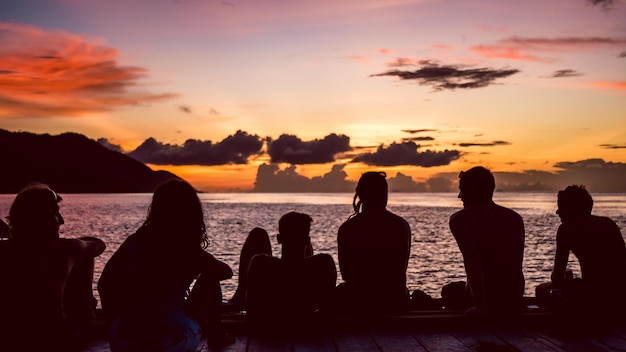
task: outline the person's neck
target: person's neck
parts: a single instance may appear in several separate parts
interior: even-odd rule
[[[304,248],[302,249],[290,250],[283,247],[282,250],[281,258],[282,260],[291,261],[300,261],[304,259],[305,257],[305,252]]]

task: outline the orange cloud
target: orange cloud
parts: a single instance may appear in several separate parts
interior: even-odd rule
[[[107,111],[120,106],[131,105],[173,97],[173,94],[153,94],[146,92],[141,92],[137,89],[139,79],[145,77],[147,72],[143,67],[121,66],[116,62],[117,53],[115,49],[101,45],[90,43],[80,36],[62,31],[47,31],[34,26],[14,23],[0,23],[0,31],[4,33],[0,40],[0,118],[43,117],[77,117],[96,112]]]
[[[598,88],[605,89],[612,89],[621,90],[626,92],[626,81],[597,81],[599,82],[594,82],[593,85]]]

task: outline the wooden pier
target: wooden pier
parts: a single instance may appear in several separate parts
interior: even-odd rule
[[[198,351],[248,352],[263,351],[333,351],[337,352],[378,351],[408,351],[431,352],[453,351],[498,352],[504,351],[595,352],[605,351],[609,352],[626,351],[626,323],[613,317],[591,315],[585,316],[564,316],[544,311],[531,311],[509,320],[486,322],[441,311],[437,312],[413,312],[399,316],[379,317],[346,317],[338,318],[334,327],[328,333],[313,335],[270,337],[251,336],[246,329],[245,317],[241,314],[227,314],[224,318],[225,327],[236,339],[235,343],[221,348],[209,348],[204,342]],[[109,352],[108,343],[103,335],[91,343],[85,351],[92,352]]]

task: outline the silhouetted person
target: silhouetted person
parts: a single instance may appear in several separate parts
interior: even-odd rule
[[[312,220],[307,214],[291,212],[282,216],[279,222],[278,242],[281,246],[281,258],[265,254],[254,255],[247,270],[248,283],[246,299],[247,316],[255,332],[265,334],[302,333],[314,333],[330,326],[334,311],[334,292],[337,276],[336,266],[332,257],[327,254],[311,255],[310,237],[309,233]]]
[[[459,302],[470,301],[472,306],[465,314],[487,316],[506,314],[518,312],[523,306],[524,280],[522,269],[525,233],[523,219],[514,211],[496,204],[492,200],[495,184],[494,176],[489,170],[479,166],[460,173],[459,187],[460,191],[458,197],[462,200],[464,208],[450,216],[449,226],[463,256],[468,283],[465,291],[450,301],[443,291],[444,304],[453,305]]]
[[[195,351],[203,335],[208,336],[208,344],[224,344],[233,341],[221,330],[221,292],[220,281],[232,277],[231,268],[205,251],[208,243],[202,205],[193,187],[185,181],[174,179],[163,184],[154,192],[147,217],[143,225],[133,234],[128,237],[106,264],[98,285],[104,311],[110,325],[109,338],[112,352],[121,351]],[[194,279],[193,290],[189,291]]]
[[[241,250],[240,257],[238,275],[238,286],[234,295],[229,301],[229,305],[233,308],[237,310],[245,309],[245,303],[248,285],[247,272],[251,260],[255,255],[262,254],[272,256],[272,250],[268,233],[264,229],[256,227],[248,235]]]
[[[366,172],[361,177],[357,185],[353,203],[355,213],[338,229],[338,257],[341,274],[344,281],[337,289],[338,301],[338,310],[347,312],[367,314],[400,311],[408,307],[409,297],[406,285],[406,276],[411,244],[411,231],[407,222],[399,216],[387,210],[388,190],[385,172]]]
[[[25,351],[60,350],[67,351],[78,350],[93,321],[96,304],[92,289],[93,281],[94,258],[104,252],[105,246],[101,240],[91,237],[77,239],[59,238],[59,226],[65,223],[59,211],[59,202],[63,199],[45,184],[35,183],[27,186],[18,193],[10,208],[9,219],[10,232],[8,240],[0,242],[0,351]]]
[[[584,310],[588,309],[613,310],[626,308],[626,247],[620,230],[614,221],[607,217],[592,215],[593,199],[584,186],[572,185],[558,192],[558,208],[557,212],[562,222],[558,229],[556,237],[556,251],[551,279],[552,285],[540,285],[538,296],[545,296],[550,288],[561,289],[565,300],[574,307]],[[566,271],[570,251],[574,254],[580,263],[581,273],[581,279],[573,279],[570,271]]]

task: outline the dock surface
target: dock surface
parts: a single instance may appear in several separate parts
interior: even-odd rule
[[[225,319],[225,327],[236,340],[233,344],[219,348],[211,348],[203,341],[198,352],[218,351],[226,352],[284,351],[288,352],[323,351],[346,352],[378,351],[383,352],[408,351],[429,352],[457,351],[472,352],[538,351],[555,352],[607,352],[626,351],[626,325],[623,321],[612,319],[608,320],[595,317],[556,319],[551,314],[534,314],[526,315],[514,322],[505,324],[495,323],[484,324],[475,322],[456,315],[444,314],[412,314],[384,319],[369,319],[355,318],[337,320],[337,327],[330,332],[324,334],[305,336],[260,337],[248,334],[243,318],[235,315]],[[86,352],[109,352],[109,347],[105,337],[101,336],[87,347]]]

